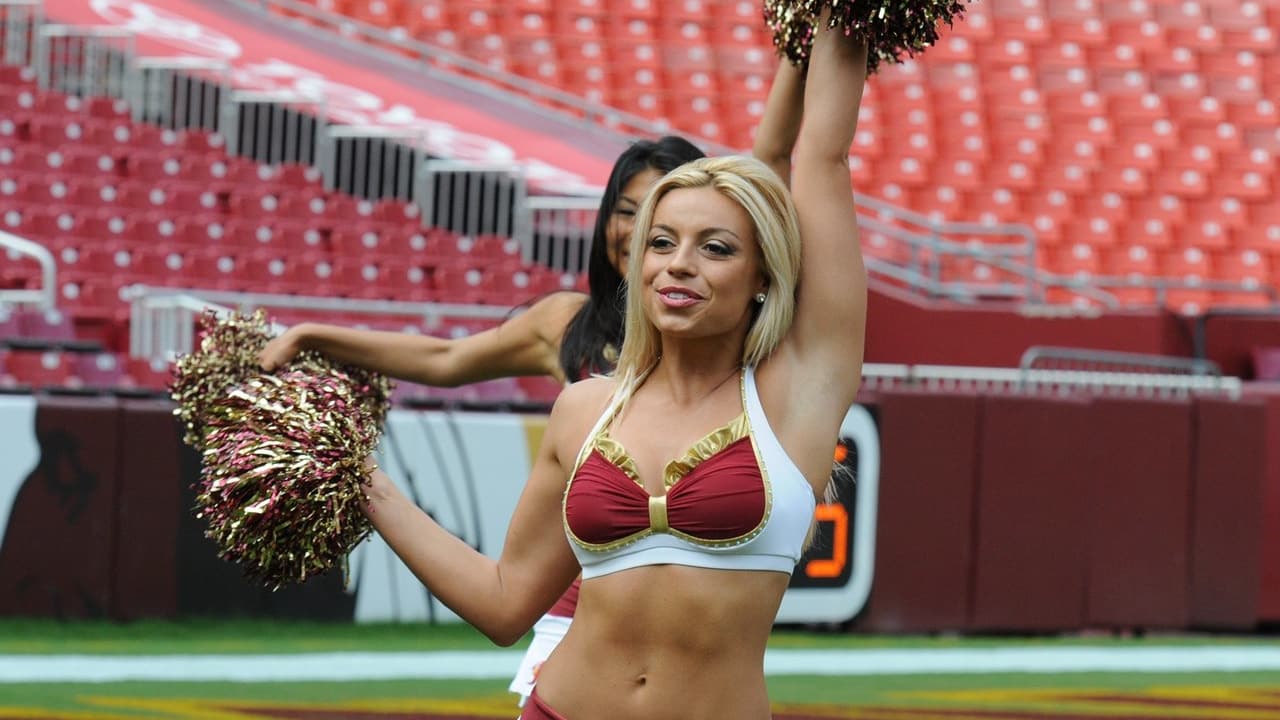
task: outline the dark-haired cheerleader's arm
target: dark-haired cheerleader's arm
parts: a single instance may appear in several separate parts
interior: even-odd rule
[[[559,362],[560,342],[568,323],[586,300],[586,296],[576,292],[559,292],[544,297],[497,327],[464,338],[444,338],[404,333],[359,329],[319,323],[300,323],[268,343],[259,356],[259,363],[270,372],[290,362],[302,350],[315,350],[338,362],[352,364],[398,379],[438,387],[452,387],[496,378],[529,375],[549,375],[563,382],[565,378]]]

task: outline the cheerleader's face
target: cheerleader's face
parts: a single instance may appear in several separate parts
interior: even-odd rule
[[[646,168],[631,177],[629,181],[624,185],[613,210],[607,231],[608,249],[608,259],[621,276],[626,277],[630,251],[629,244],[637,209],[649,190],[664,174],[652,168]]]
[[[705,338],[716,336],[726,338],[726,342],[741,343],[753,319],[754,295],[766,289],[762,252],[758,244],[752,217],[738,203],[711,186],[669,190],[658,202],[641,261],[641,274],[645,313],[664,337]]]

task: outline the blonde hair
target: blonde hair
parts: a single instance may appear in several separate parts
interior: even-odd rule
[[[762,269],[767,279],[766,299],[754,317],[743,347],[742,365],[755,365],[767,357],[780,343],[790,328],[794,316],[796,291],[800,269],[800,237],[798,219],[789,191],[772,170],[758,159],[739,156],[696,159],[668,173],[650,191],[638,209],[630,242],[631,262],[628,269],[624,341],[619,356],[616,372],[619,382],[618,402],[624,402],[641,375],[654,365],[661,353],[661,338],[646,314],[642,297],[641,262],[658,203],[670,190],[710,187],[739,204],[751,218],[762,259]]]

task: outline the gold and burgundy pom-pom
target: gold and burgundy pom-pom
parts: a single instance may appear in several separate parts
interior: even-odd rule
[[[963,14],[967,0],[813,0],[765,0],[765,19],[774,34],[774,42],[780,53],[799,66],[807,63],[813,36],[813,28],[826,9],[830,10],[827,26],[865,39],[868,43],[868,73],[874,73],[882,63],[894,63],[923,52],[937,42],[939,23],[950,25]]]
[[[206,535],[216,543],[220,556],[240,564],[248,575],[274,587],[304,580],[336,566],[370,529],[359,507],[367,474],[362,465],[376,445],[389,405],[390,382],[384,377],[360,368],[335,364],[318,353],[304,352],[277,374],[263,372],[256,359],[272,335],[264,312],[251,315],[232,314],[220,320],[211,312],[201,318],[199,349],[177,361],[170,393],[177,404],[175,413],[185,425],[184,441],[202,453],[203,467],[197,490],[196,515],[206,521]]]
[[[779,54],[794,64],[802,67],[807,64],[809,51],[812,45],[813,23],[805,4],[796,0],[764,0],[764,16],[766,25],[772,33],[774,45]]]
[[[223,397],[227,390],[263,373],[257,356],[273,335],[264,310],[259,310],[251,314],[230,313],[221,319],[211,310],[201,316],[198,331],[200,341],[197,350],[177,360],[170,390],[171,396],[177,405],[175,413],[185,426],[184,442],[198,450],[202,449],[204,432],[202,425],[209,404]],[[355,366],[338,366],[318,353],[304,350],[285,369],[312,372],[323,372],[336,367],[344,372],[353,385],[361,407],[381,424],[389,408],[390,381],[381,375]]]
[[[338,369],[322,371],[287,371],[277,375],[261,375],[233,388],[207,405],[203,425],[205,429],[202,474],[197,486],[196,516],[206,521],[206,536],[215,542],[220,556],[241,566],[247,575],[273,588],[304,581],[340,565],[352,549],[370,533],[371,525],[360,509],[369,472],[363,462],[377,444],[380,427],[373,417],[362,408],[351,377]]]

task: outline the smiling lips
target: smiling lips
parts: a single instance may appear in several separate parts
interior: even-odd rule
[[[671,308],[681,308],[690,306],[702,300],[704,298],[697,293],[687,288],[676,286],[669,286],[658,289],[658,293],[664,305]]]

